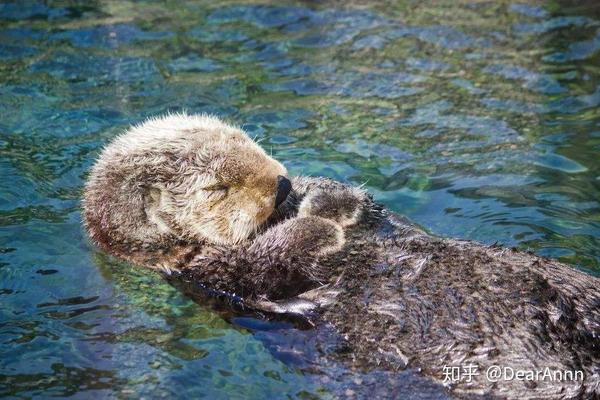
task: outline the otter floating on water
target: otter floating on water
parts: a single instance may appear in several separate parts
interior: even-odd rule
[[[213,117],[181,114],[152,119],[127,131],[106,147],[93,167],[83,194],[84,223],[94,243],[112,255],[165,273],[172,279],[195,282],[213,290],[237,295],[249,307],[269,312],[309,315],[314,323],[329,324],[344,338],[348,348],[341,357],[356,368],[419,369],[428,377],[445,384],[452,395],[467,396],[472,394],[515,399],[584,399],[600,397],[600,280],[561,263],[511,249],[435,237],[380,207],[365,191],[324,178],[288,177],[286,169],[263,150],[243,132]],[[496,366],[513,371],[561,373],[564,379],[489,379],[485,371]],[[448,381],[447,368],[471,368],[469,379]]]

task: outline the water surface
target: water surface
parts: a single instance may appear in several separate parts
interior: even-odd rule
[[[447,1],[389,2],[296,2],[269,4],[221,2],[131,1],[31,1],[0,4],[0,349],[0,395],[15,397],[91,397],[322,398],[379,393],[383,386],[396,395],[435,397],[441,394],[406,375],[355,374],[338,365],[316,365],[294,349],[317,354],[309,335],[283,322],[263,322],[248,317],[226,318],[212,308],[194,303],[152,273],[112,261],[91,249],[80,226],[79,198],[86,173],[102,146],[126,127],[156,113],[181,111],[213,113],[241,125],[294,174],[322,175],[354,184],[365,184],[378,200],[437,234],[515,246],[559,259],[595,275],[600,271],[600,8],[595,2],[527,1]]]

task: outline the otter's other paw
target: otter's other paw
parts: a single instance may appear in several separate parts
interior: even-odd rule
[[[298,216],[302,217],[307,216],[316,216],[331,220],[336,222],[343,227],[347,227],[356,224],[359,220],[361,216],[367,196],[365,192],[357,188],[351,187],[344,187],[331,190],[318,189],[306,195],[300,204],[298,211]]]
[[[271,253],[276,252],[275,256],[282,258],[293,258],[301,260],[316,258],[339,251],[345,243],[343,229],[339,224],[327,219],[315,216],[303,216],[289,219],[271,228],[256,238],[250,247],[250,251],[256,253]]]

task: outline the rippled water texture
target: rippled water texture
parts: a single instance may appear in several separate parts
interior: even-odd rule
[[[207,2],[47,1],[0,4],[0,396],[200,397],[213,398],[327,397],[351,394],[404,381],[402,376],[354,374],[340,366],[315,366],[293,349],[311,350],[310,335],[283,322],[269,323],[246,317],[231,317],[192,302],[152,273],[110,261],[90,248],[80,226],[79,197],[85,175],[101,147],[124,128],[153,114],[181,110],[214,113],[242,125],[295,174],[323,175],[367,187],[384,205],[413,219],[435,233],[531,249],[596,274],[600,271],[600,110],[600,9],[593,0],[573,3],[557,1],[523,3],[440,0],[390,3],[303,2],[272,5]],[[426,390],[417,385],[410,397]]]

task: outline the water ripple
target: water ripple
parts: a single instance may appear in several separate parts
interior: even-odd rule
[[[600,79],[597,60],[600,47],[600,17],[593,3],[564,8],[529,1],[460,3],[448,1],[404,3],[255,4],[243,1],[237,5],[198,2],[138,2],[60,3],[35,0],[0,4],[0,243],[0,397],[109,397],[230,398],[243,394],[249,397],[328,398],[350,390],[358,397],[444,397],[444,392],[418,379],[410,372],[361,374],[336,364],[321,368],[319,356],[334,348],[335,338],[318,338],[284,325],[242,317],[193,302],[151,272],[113,261],[90,246],[80,225],[79,196],[86,175],[101,147],[127,127],[159,112],[182,111],[213,113],[241,125],[294,174],[321,175],[354,184],[364,184],[377,200],[439,234],[526,248],[596,272],[600,267],[600,165],[597,161],[600,150]]]

